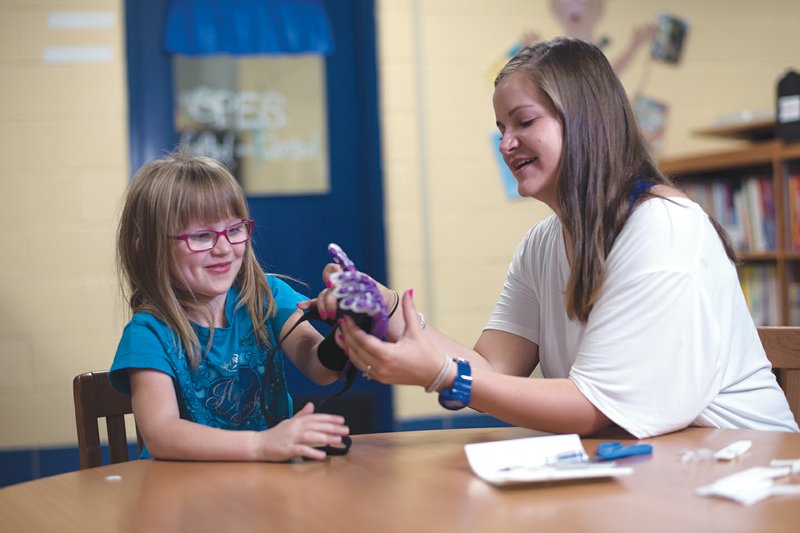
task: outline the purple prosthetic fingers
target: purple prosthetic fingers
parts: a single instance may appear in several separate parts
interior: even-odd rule
[[[353,263],[338,245],[331,243],[328,247],[328,251],[334,261],[342,267],[344,271],[331,274],[330,279],[333,284],[333,294],[338,300],[338,309],[337,316],[345,314],[350,315],[360,328],[380,338],[386,331],[388,320],[388,312],[385,301],[375,281],[365,274],[358,271]]]

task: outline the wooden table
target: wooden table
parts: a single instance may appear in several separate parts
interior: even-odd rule
[[[527,532],[563,531],[654,532],[800,532],[800,497],[774,496],[747,508],[728,500],[696,496],[693,489],[751,466],[766,466],[772,458],[800,458],[800,434],[695,428],[644,441],[653,444],[654,455],[624,460],[636,470],[630,477],[497,489],[472,474],[463,451],[463,444],[535,436],[536,432],[517,428],[493,428],[356,435],[350,454],[320,462],[276,464],[258,463],[198,463],[162,461],[136,461],[59,475],[0,489],[0,531],[112,532],[117,531],[202,531],[349,532]],[[679,454],[686,449],[708,448],[717,450],[739,439],[753,440],[753,448],[743,457],[731,463],[709,461],[682,463]],[[592,455],[600,439],[584,439],[585,449]]]

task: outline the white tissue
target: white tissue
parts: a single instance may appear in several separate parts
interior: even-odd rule
[[[696,493],[703,496],[714,496],[727,498],[747,506],[754,504],[774,494],[800,494],[800,485],[773,485],[773,479],[788,476],[791,471],[791,467],[754,467],[720,479],[709,485],[696,489]]]

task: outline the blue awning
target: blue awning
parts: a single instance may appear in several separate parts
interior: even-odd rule
[[[166,51],[177,54],[195,55],[229,54],[233,55],[282,54],[316,54],[329,55],[334,52],[334,42],[331,26],[326,9],[321,0],[171,0],[167,16],[164,43]]]

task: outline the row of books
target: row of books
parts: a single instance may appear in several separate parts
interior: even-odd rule
[[[694,180],[683,184],[688,195],[697,202],[725,228],[738,252],[744,253],[774,252],[779,248],[776,237],[776,200],[773,180],[770,176],[753,175],[733,178]],[[800,267],[792,261],[788,280],[783,290],[777,276],[776,263],[753,263],[739,267],[740,283],[755,323],[760,326],[782,324],[781,302],[785,301],[788,307],[788,325],[800,325]],[[800,254],[800,173],[786,177],[783,216],[786,223],[784,234],[785,246],[779,246],[783,250]]]
[[[741,286],[756,326],[773,326],[782,324],[779,306],[780,302],[776,266],[771,264],[747,264],[739,267],[738,271]],[[800,270],[797,278],[787,283],[788,325],[800,326]]]
[[[771,264],[750,264],[741,266],[738,270],[740,282],[743,291],[754,321],[757,326],[777,325],[781,323],[776,265]]]
[[[776,250],[776,227],[775,200],[772,178],[763,176],[752,176],[740,180],[722,179],[694,181],[685,184],[685,192],[698,203],[726,229],[737,251],[742,252],[764,252]]]

